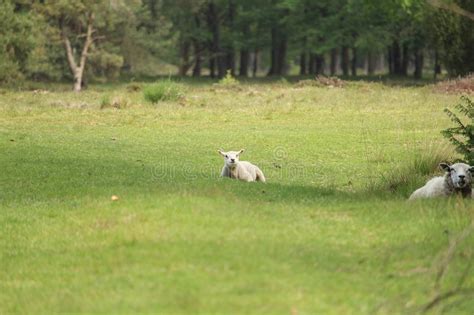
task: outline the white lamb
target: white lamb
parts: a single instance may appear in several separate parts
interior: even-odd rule
[[[224,152],[218,149],[218,151],[224,158],[225,164],[222,170],[221,175],[223,177],[228,177],[241,180],[248,182],[258,181],[265,182],[266,180],[264,175],[262,171],[256,166],[246,161],[239,161],[240,154],[245,151],[243,149],[239,151],[234,151]]]
[[[472,198],[472,173],[474,172],[474,168],[464,163],[458,163],[451,165],[441,162],[440,167],[446,172],[444,176],[436,177],[430,180],[422,187],[413,192],[409,199],[412,200],[421,198],[446,197],[453,195],[458,194],[465,198]]]

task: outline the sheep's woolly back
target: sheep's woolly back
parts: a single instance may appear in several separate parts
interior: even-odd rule
[[[223,167],[221,175],[223,177],[228,177],[245,181],[249,182],[258,181],[265,182],[266,180],[263,173],[257,166],[245,161],[238,161],[233,168],[226,165]]]
[[[447,173],[443,176],[436,177],[430,180],[422,187],[413,192],[409,199],[410,200],[418,199],[423,198],[430,198],[435,197],[450,196],[459,193],[464,197],[472,196],[472,189],[470,185],[463,188],[456,188],[453,183],[451,176]]]

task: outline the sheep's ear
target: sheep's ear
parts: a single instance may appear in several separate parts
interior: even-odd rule
[[[223,150],[218,150],[218,153],[223,156],[225,156],[225,152],[221,151]]]
[[[450,172],[451,170],[451,168],[449,164],[445,163],[440,163],[439,165],[441,169],[447,172]]]
[[[238,153],[237,155],[239,155],[245,151],[244,149],[241,149]]]
[[[472,173],[474,173],[474,166],[473,166],[469,168],[469,171]]]

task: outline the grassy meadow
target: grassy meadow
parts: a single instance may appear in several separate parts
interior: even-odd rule
[[[460,96],[434,93],[431,85],[409,87],[392,84],[353,82],[340,89],[299,84],[283,81],[218,85],[208,82],[182,82],[182,94],[178,99],[149,104],[142,95],[145,83],[94,85],[76,95],[65,85],[39,86],[34,90],[1,89],[0,99],[0,314],[299,314],[419,314],[436,296],[456,288],[463,278],[462,287],[474,287],[474,272],[465,268],[473,260],[474,234],[466,238],[455,252],[436,289],[435,280],[449,244],[474,218],[474,203],[469,200],[452,199],[406,202],[411,191],[438,172],[437,162],[457,158],[439,132],[451,124],[443,109],[457,103]],[[241,158],[257,164],[266,175],[268,183],[247,183],[218,178],[224,161],[216,150],[246,149]],[[460,294],[444,299],[428,310],[428,314],[473,314],[474,296]]]

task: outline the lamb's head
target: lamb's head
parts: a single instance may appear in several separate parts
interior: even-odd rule
[[[467,164],[463,163],[457,163],[450,165],[445,163],[441,163],[440,166],[447,173],[453,184],[454,188],[461,189],[467,187],[471,187],[472,183],[472,175],[474,172],[474,168]]]
[[[223,152],[222,150],[218,150],[218,151],[224,158],[225,164],[229,167],[233,167],[238,163],[240,156],[241,153],[244,152],[244,149],[239,150],[241,151],[233,151]]]

